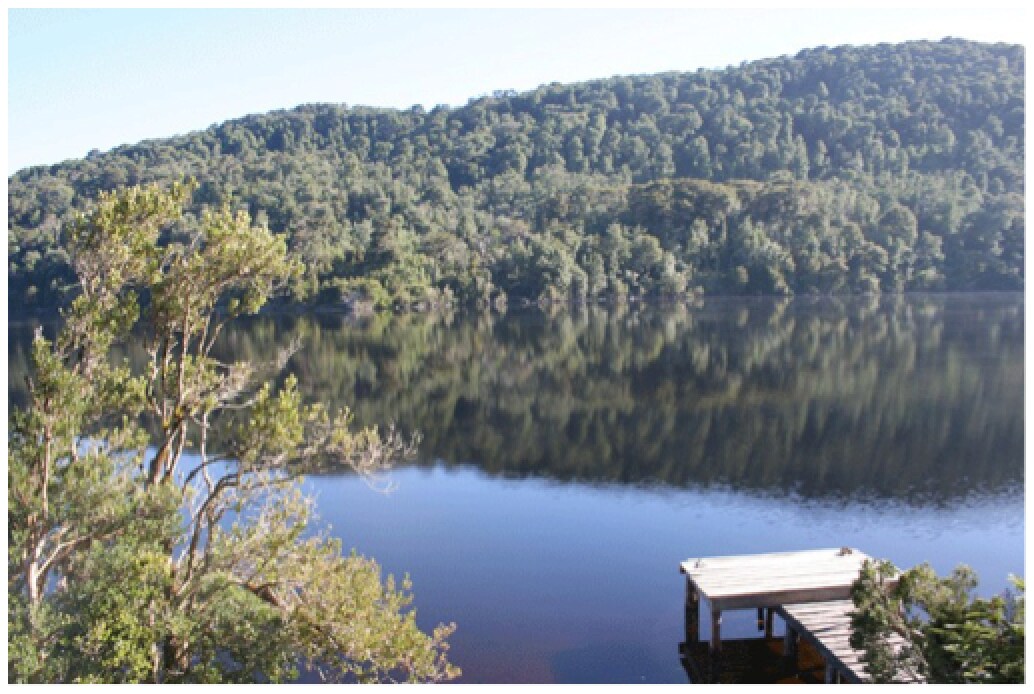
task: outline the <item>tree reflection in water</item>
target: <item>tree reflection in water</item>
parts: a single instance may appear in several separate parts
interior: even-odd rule
[[[421,464],[472,464],[493,475],[690,488],[720,485],[766,493],[811,497],[892,498],[938,504],[976,492],[994,492],[1023,484],[1023,298],[1020,293],[803,299],[710,299],[691,305],[592,307],[513,310],[506,314],[465,312],[374,316],[356,320],[342,315],[267,316],[245,323],[223,336],[222,358],[259,360],[297,336],[304,346],[289,365],[307,396],[333,407],[351,404],[360,423],[396,421],[402,429],[422,431]],[[12,405],[22,401],[29,326],[12,325],[9,361]],[[143,359],[137,347],[130,347],[131,362]]]

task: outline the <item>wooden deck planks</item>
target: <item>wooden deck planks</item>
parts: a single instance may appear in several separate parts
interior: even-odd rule
[[[851,629],[850,613],[856,608],[851,600],[835,600],[826,602],[784,605],[776,610],[788,626],[817,649],[822,656],[838,670],[846,681],[858,683],[870,682],[870,678],[865,670],[861,651],[855,649],[850,645]],[[899,638],[894,638],[891,645],[900,645],[904,642]]]
[[[720,579],[713,577],[698,579],[694,581],[701,590],[709,595],[733,595],[741,593],[753,593],[792,588],[839,585],[849,576],[852,582],[858,575],[858,569],[851,571],[832,571],[817,573],[802,572],[777,575],[761,575],[754,577],[738,577],[726,579]]]
[[[868,556],[858,550],[833,548],[807,551],[690,559],[681,564],[681,569],[697,592],[711,602],[713,609],[737,609],[749,607],[769,607],[791,602],[823,601],[847,597],[852,584]]]
[[[859,553],[857,549],[847,548],[808,550],[747,555],[731,555],[711,557],[691,558],[681,563],[684,568],[706,568],[710,569],[727,568],[739,569],[752,566],[785,565],[788,561],[794,563],[803,562],[812,563],[834,561],[844,556]],[[846,549],[850,549],[850,554],[840,554]]]
[[[861,683],[869,680],[861,661],[861,653],[850,646],[851,627],[849,614],[855,608],[851,600],[837,600],[819,603],[785,605],[777,610],[788,626],[814,646],[827,661],[834,663],[846,681]]]
[[[802,576],[826,574],[839,575],[846,573],[856,574],[868,556],[856,550],[831,549],[752,556],[690,559],[681,563],[681,571],[695,581],[720,584],[755,582],[783,576]]]

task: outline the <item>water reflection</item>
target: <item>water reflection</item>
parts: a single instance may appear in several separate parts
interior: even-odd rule
[[[307,478],[307,490],[316,495],[318,512],[347,546],[378,558],[387,571],[412,575],[423,625],[454,619],[459,626],[450,651],[464,671],[463,683],[555,682],[670,683],[687,681],[677,647],[686,638],[683,616],[685,581],[678,568],[687,557],[788,551],[847,545],[907,567],[928,560],[941,575],[963,561],[978,571],[983,596],[1004,590],[1008,573],[1023,574],[1023,498],[1009,495],[957,503],[946,508],[916,507],[905,501],[884,500],[870,505],[750,494],[724,488],[643,490],[623,484],[586,485],[534,478],[515,480],[490,475],[470,466],[411,467],[392,474],[397,488],[389,495],[370,492],[358,478],[342,475],[318,475]],[[724,612],[722,632],[730,642],[758,638],[753,611]]]
[[[320,514],[347,547],[378,558],[386,572],[413,577],[422,625],[457,621],[452,653],[467,682],[685,682],[676,646],[684,638],[682,581],[677,564],[688,557],[853,546],[906,567],[929,560],[942,575],[963,561],[978,570],[984,595],[1002,590],[1007,573],[1023,573],[1023,298],[1020,294],[872,299],[708,300],[697,305],[471,314],[375,316],[357,322],[338,315],[268,316],[237,325],[223,335],[221,358],[266,360],[295,336],[305,345],[290,364],[308,398],[333,406],[352,405],[359,423],[397,422],[403,429],[422,431],[421,461],[393,474],[396,491],[378,495],[353,476],[326,472],[306,479]],[[9,377],[11,403],[23,403],[30,324],[10,326]],[[730,612],[721,627],[731,641],[757,636],[754,614]],[[140,366],[145,355],[133,345],[126,354]]]
[[[356,321],[341,315],[269,316],[242,323],[227,332],[220,348],[225,358],[264,359],[296,335],[305,347],[289,364],[308,397],[336,406],[352,405],[359,423],[392,422],[423,433],[422,464],[472,464],[493,475],[687,488],[723,485],[742,490],[816,498],[895,498],[933,505],[978,492],[995,492],[1023,485],[1023,303],[1022,294],[778,300],[711,299],[692,306],[585,308],[491,314],[381,315]],[[12,326],[9,366],[13,401],[18,402],[26,362],[25,327]]]

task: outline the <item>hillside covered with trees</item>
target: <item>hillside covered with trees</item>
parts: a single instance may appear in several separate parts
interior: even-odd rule
[[[949,40],[811,50],[725,69],[604,79],[578,84],[550,84],[526,93],[498,92],[456,108],[396,110],[321,104],[247,117],[187,135],[125,146],[79,160],[21,170],[9,179],[9,286],[11,307],[41,308],[59,304],[72,279],[62,233],[75,211],[87,209],[101,191],[141,183],[198,180],[192,213],[208,205],[241,208],[286,240],[308,269],[293,285],[294,298],[311,302],[417,306],[449,301],[466,303],[613,299],[708,294],[781,294],[1024,288],[1024,52],[1021,46]]]

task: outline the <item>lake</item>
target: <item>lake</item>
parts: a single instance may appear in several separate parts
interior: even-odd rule
[[[985,595],[1001,591],[1024,566],[1024,305],[1022,293],[807,299],[706,299],[688,305],[596,307],[376,316],[355,320],[341,315],[267,316],[245,321],[224,336],[222,353],[248,359],[268,357],[295,337],[304,345],[288,364],[307,396],[333,406],[352,405],[358,424],[395,422],[402,430],[422,432],[419,457],[374,486],[349,474],[323,473],[306,478],[321,517],[346,544],[378,559],[388,572],[412,576],[420,624],[456,621],[451,658],[464,670],[463,682],[686,682],[677,647],[684,637],[682,559],[697,556],[852,546],[905,567],[926,561],[943,574],[962,562],[977,569]],[[19,402],[29,325],[10,324],[11,401]],[[736,639],[756,634],[753,612],[728,614],[722,633]]]

